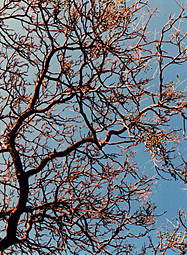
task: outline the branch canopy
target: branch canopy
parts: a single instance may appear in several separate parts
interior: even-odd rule
[[[0,186],[1,193],[0,216],[0,254],[34,254],[38,255],[57,254],[125,254],[130,255],[137,251],[134,240],[144,240],[151,232],[158,216],[163,215],[151,201],[152,187],[161,179],[186,181],[187,176],[185,159],[180,146],[184,146],[186,131],[186,96],[180,76],[187,59],[186,50],[186,33],[179,29],[186,21],[185,9],[181,6],[179,14],[171,17],[158,33],[151,32],[152,18],[156,12],[151,9],[146,1],[90,0],[43,0],[21,1],[3,0],[0,4],[0,94],[0,151],[1,155]],[[149,244],[142,248],[142,254],[165,252],[173,247],[181,252],[186,249],[183,239],[174,244],[172,237],[186,227],[184,214],[180,212],[176,233],[160,233],[160,242],[156,246],[151,239]],[[172,68],[178,68],[179,72],[175,77],[171,72]]]

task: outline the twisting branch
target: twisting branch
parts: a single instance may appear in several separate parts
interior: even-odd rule
[[[177,16],[170,17],[169,21],[162,28],[159,36],[152,36],[149,30],[149,25],[155,12],[150,10],[146,1],[125,1],[125,4],[116,0],[70,0],[58,1],[54,0],[4,1],[0,4],[0,125],[1,129],[0,138],[0,200],[0,253],[4,255],[9,254],[34,254],[38,255],[51,254],[134,254],[140,247],[133,247],[132,239],[143,239],[150,235],[150,242],[142,248],[141,255],[169,251],[173,247],[181,252],[185,249],[183,238],[177,237],[181,227],[185,228],[185,221],[183,215],[179,214],[180,223],[175,231],[160,233],[160,242],[156,245],[151,239],[151,232],[156,223],[156,218],[162,215],[151,200],[152,188],[161,179],[179,179],[186,182],[185,158],[177,144],[184,141],[186,114],[186,95],[179,75],[171,81],[171,70],[174,65],[186,63],[186,33],[181,30],[181,24],[186,18],[183,6]],[[150,169],[153,165],[155,173],[153,178]],[[147,160],[148,172],[145,168],[143,160]],[[175,122],[176,126],[170,126]]]

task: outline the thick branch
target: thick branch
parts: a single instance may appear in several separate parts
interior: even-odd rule
[[[31,170],[27,172],[28,177],[29,177],[40,172],[47,164],[50,161],[56,158],[60,157],[64,157],[68,155],[73,151],[77,149],[82,145],[89,142],[94,143],[95,143],[95,140],[91,137],[86,137],[88,138],[84,138],[78,141],[72,145],[66,148],[65,150],[57,152],[55,151],[51,153],[47,154],[49,155],[45,157],[36,168],[32,169]]]
[[[14,141],[10,140],[7,148],[12,158],[14,164],[16,175],[19,185],[19,198],[18,202],[16,206],[12,211],[7,221],[7,232],[6,237],[1,240],[0,243],[0,252],[19,241],[17,240],[16,234],[19,220],[21,215],[25,210],[26,205],[28,198],[29,189],[28,178],[23,170],[23,168],[21,160],[19,154],[16,149],[15,146]]]

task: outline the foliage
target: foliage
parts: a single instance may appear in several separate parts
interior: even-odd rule
[[[178,90],[177,80],[171,82],[167,76],[167,70],[187,61],[185,40],[187,35],[178,29],[179,25],[186,18],[183,6],[178,16],[169,19],[162,28],[158,38],[149,32],[149,23],[155,12],[150,9],[146,2],[140,1],[127,2],[110,0],[70,0],[23,0],[19,1],[3,0],[0,6],[0,81],[1,161],[0,183],[1,189],[0,226],[1,230],[0,251],[4,254],[134,254],[134,240],[138,240],[148,235],[153,228],[158,214],[156,207],[149,199],[155,179],[162,178],[180,179],[185,182],[187,178],[183,156],[178,153],[177,144],[185,139],[185,109],[187,105],[185,92]],[[142,150],[141,154],[143,159],[152,160],[157,176],[153,178],[139,169],[135,154],[138,149]],[[152,250],[156,254],[175,246],[169,233],[161,233],[161,240],[166,234],[169,244],[149,245],[144,249],[149,255]],[[173,129],[172,122],[178,120],[184,124]],[[185,246],[181,241],[176,244],[179,249]]]

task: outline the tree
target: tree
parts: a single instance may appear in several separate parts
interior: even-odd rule
[[[155,14],[144,1],[129,2],[113,0],[38,0],[22,1],[5,0],[1,2],[0,28],[1,44],[0,61],[0,81],[1,161],[1,195],[0,224],[1,231],[0,250],[2,254],[134,254],[133,239],[137,240],[149,235],[160,212],[156,212],[156,207],[149,198],[155,179],[164,178],[186,181],[185,158],[177,148],[177,142],[184,140],[186,115],[185,110],[187,104],[184,91],[178,91],[177,81],[170,81],[167,75],[167,70],[187,61],[185,41],[187,34],[180,31],[178,25],[186,18],[185,10],[182,6],[179,14],[170,18],[162,28],[159,37],[149,33],[150,18]],[[155,255],[175,247],[182,253],[186,247],[183,241],[176,245],[164,245],[162,232],[160,245],[153,245],[152,241],[142,249],[142,255],[153,250]],[[136,148],[141,150],[142,158],[151,159],[157,174],[153,176],[143,173],[138,165],[134,152]],[[181,227],[185,228],[185,222],[180,214]],[[172,123],[176,120],[180,123],[173,130]],[[170,233],[167,240],[173,240]]]

